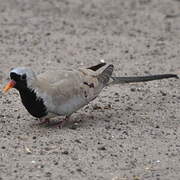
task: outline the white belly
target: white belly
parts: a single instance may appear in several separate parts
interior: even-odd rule
[[[47,97],[46,98],[47,102],[46,100],[45,104],[47,108],[48,112],[49,112],[59,115],[65,116],[70,115],[74,112],[75,112],[87,104],[88,104],[88,101],[87,101],[83,98],[80,96],[75,96],[70,99],[65,100],[67,101],[61,102],[63,101],[58,101],[58,98],[56,101],[52,101],[50,97],[47,101]]]
[[[77,97],[74,97],[70,99],[66,102],[65,102],[58,107],[56,107],[56,109],[58,113],[58,114],[63,115],[69,115],[78,110],[82,107],[86,105],[88,102],[83,99],[83,98],[79,96],[75,96]]]

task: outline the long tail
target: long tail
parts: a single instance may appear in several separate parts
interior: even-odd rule
[[[97,78],[98,78],[99,82],[103,83],[105,86],[109,81],[109,80],[111,77],[114,67],[112,64],[110,65],[100,74],[99,74]]]
[[[160,75],[156,75],[142,76],[122,77],[111,77],[113,80],[114,81],[110,84],[126,83],[141,82],[150,81],[162,79],[171,78],[175,78],[179,79],[179,77],[175,74],[158,74]]]

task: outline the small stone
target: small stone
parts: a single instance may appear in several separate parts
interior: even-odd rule
[[[135,180],[139,180],[141,179],[137,176],[133,176],[133,179]]]
[[[37,168],[42,169],[44,168],[44,165],[38,165]]]
[[[106,147],[105,146],[100,146],[102,147],[98,147],[98,150],[104,150],[102,151],[106,150]]]
[[[57,64],[58,63],[61,63],[61,60],[60,59],[56,59]]]
[[[73,124],[70,128],[70,129],[75,130],[77,129],[77,125]]]
[[[19,115],[18,114],[17,119],[20,119],[22,117]]]
[[[82,172],[82,169],[79,168],[75,170],[79,171],[77,172]]]
[[[149,74],[151,73],[147,70],[145,70],[144,72],[145,74]]]
[[[45,177],[51,177],[52,173],[51,175],[51,172],[46,172],[45,175]]]
[[[82,142],[78,139],[75,139],[75,142],[80,143]]]
[[[48,36],[52,34],[49,32],[45,34],[47,35],[45,36]]]
[[[128,136],[128,132],[127,131],[123,131],[122,134],[124,134]]]
[[[129,89],[133,92],[135,92],[137,90],[134,88]]]
[[[93,110],[102,110],[102,107],[101,107],[96,104],[93,106]]]
[[[67,155],[69,154],[69,152],[65,150],[65,151],[62,152],[62,154]]]
[[[167,94],[167,93],[161,90],[160,92],[162,96],[166,96]]]
[[[110,125],[106,125],[105,128],[107,130],[111,129],[111,126]]]

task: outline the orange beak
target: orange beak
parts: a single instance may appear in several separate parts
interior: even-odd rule
[[[10,89],[14,87],[16,83],[14,80],[10,80],[7,84],[3,89],[4,92],[6,92]]]

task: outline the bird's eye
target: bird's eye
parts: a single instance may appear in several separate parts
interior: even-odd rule
[[[24,74],[21,76],[21,80],[26,80],[26,74]]]

